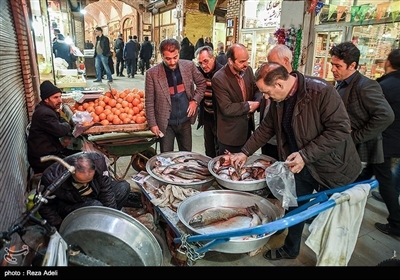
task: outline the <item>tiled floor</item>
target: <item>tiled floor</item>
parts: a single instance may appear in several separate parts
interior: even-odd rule
[[[365,209],[364,216],[359,233],[357,242],[354,251],[347,266],[375,266],[382,261],[391,258],[395,252],[400,253],[400,238],[386,235],[375,229],[374,224],[376,222],[386,223],[387,210],[384,204],[376,200],[369,195]],[[303,240],[300,254],[297,259],[291,260],[269,261],[263,258],[263,253],[269,248],[274,248],[282,244],[287,231],[279,235],[271,237],[268,242],[262,249],[261,253],[251,257],[247,254],[233,254],[208,251],[203,258],[195,262],[194,266],[315,266],[316,262],[316,254],[304,243],[309,235],[307,223],[303,233]],[[136,87],[140,89],[144,89],[144,76],[138,74],[133,78],[119,77],[115,78],[111,86],[119,90]],[[193,125],[193,151],[204,154],[202,130],[197,130]],[[131,179],[132,175],[137,174],[134,169],[130,168],[125,178],[134,186],[136,185]],[[119,163],[123,169],[129,161],[130,157],[122,157]],[[168,252],[165,253],[164,266],[172,266]],[[94,85],[92,82],[94,79],[88,77],[88,86]],[[97,82],[94,86],[100,86]],[[106,86],[105,80],[103,83]]]

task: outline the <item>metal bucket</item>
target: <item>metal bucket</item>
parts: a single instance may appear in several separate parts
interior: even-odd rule
[[[211,186],[215,179],[211,174],[207,179],[203,180],[197,182],[183,183],[172,181],[166,179],[161,177],[152,171],[155,166],[157,161],[157,157],[162,157],[172,159],[178,156],[186,156],[195,158],[203,161],[208,163],[211,159],[210,157],[197,153],[193,152],[179,151],[172,152],[165,152],[154,156],[147,161],[146,166],[146,170],[149,175],[158,181],[163,183],[176,185],[182,187],[188,187],[196,189],[201,191],[206,190]]]
[[[185,199],[178,208],[177,212],[179,219],[191,232],[199,234],[207,234],[249,227],[251,219],[250,217],[238,216],[225,221],[214,223],[214,225],[201,228],[194,228],[188,224],[194,215],[209,208],[218,207],[224,207],[243,208],[251,206],[256,203],[264,214],[269,215],[273,221],[283,217],[284,211],[269,201],[262,197],[250,193],[228,190],[214,190],[200,193]],[[242,253],[251,252],[258,249],[266,244],[271,236],[274,232],[269,232],[260,237],[233,237],[227,242],[219,244],[209,250],[227,253]]]
[[[77,209],[69,214],[63,221],[60,228],[60,233],[67,243],[80,246],[86,255],[90,256],[106,263],[111,266],[161,266],[163,262],[163,255],[162,250],[155,236],[144,225],[134,218],[123,212],[111,208],[100,206],[90,206]]]
[[[265,178],[257,180],[241,181],[236,181],[223,178],[214,172],[213,168],[216,162],[219,161],[222,156],[218,156],[210,160],[208,164],[208,168],[210,172],[215,178],[219,185],[225,188],[233,190],[244,191],[254,191],[263,189],[267,187],[266,179]],[[273,163],[277,160],[267,155],[259,154],[254,154],[249,156],[247,160],[246,165],[250,165],[251,164],[258,159],[264,159]]]

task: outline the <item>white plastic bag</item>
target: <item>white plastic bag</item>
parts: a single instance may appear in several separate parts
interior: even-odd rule
[[[77,111],[72,117],[73,122],[76,124],[83,124],[85,122],[91,122],[93,119],[89,112],[85,111]]]
[[[266,179],[267,185],[274,196],[282,203],[282,207],[287,210],[290,207],[298,206],[297,200],[296,187],[295,182],[294,175],[285,164],[284,162],[277,161],[265,170],[266,174]]]

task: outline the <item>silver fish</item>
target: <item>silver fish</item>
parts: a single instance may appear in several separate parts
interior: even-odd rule
[[[194,215],[189,221],[189,225],[193,227],[203,227],[216,222],[221,221],[225,221],[231,218],[238,216],[250,216],[248,209],[244,208],[219,207],[212,207],[214,208],[209,208],[201,212]]]

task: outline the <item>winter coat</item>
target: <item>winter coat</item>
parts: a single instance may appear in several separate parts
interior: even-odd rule
[[[382,134],[383,138],[383,148],[385,157],[389,157],[400,158],[400,70],[398,70],[387,74],[377,79],[387,100],[395,114],[395,120],[384,130]]]
[[[100,42],[100,46],[102,50],[102,55],[107,56],[111,56],[112,54],[110,49],[110,45],[109,38],[103,35],[96,37],[96,43],[94,47],[95,51],[94,53],[94,57],[98,56],[97,55],[97,42]]]
[[[59,138],[66,136],[71,135],[71,126],[59,113],[49,106],[42,100],[35,108],[30,126],[28,140],[28,160],[31,166],[35,169],[35,166],[40,163],[40,157],[48,155],[58,155],[62,152],[63,148]]]
[[[298,83],[297,98],[293,113],[292,126],[299,152],[312,176],[316,180],[323,186],[329,188],[339,187],[353,182],[360,174],[362,165],[350,133],[351,128],[349,118],[340,96],[332,85],[319,78],[306,76],[297,71],[292,71],[298,76]],[[245,154],[250,155],[276,135],[279,160],[284,161],[289,155],[289,145],[282,127],[282,119],[284,111],[284,105],[272,100],[268,113],[259,126],[243,147],[242,150]]]
[[[381,87],[377,81],[367,78],[357,71],[346,88],[343,100],[351,122],[352,136],[353,140],[356,145],[361,161],[369,163],[382,163],[384,160],[382,138],[382,132],[394,121],[394,114],[382,91]]]
[[[116,55],[116,57],[121,59],[122,57],[123,59],[124,42],[121,38],[117,38],[115,42],[114,43],[114,51]]]
[[[140,51],[139,55],[141,59],[146,60],[147,60],[151,59],[153,52],[153,47],[150,41],[144,41],[140,46]]]
[[[60,40],[58,39],[54,41],[53,46],[53,52],[55,56],[63,59],[70,65],[71,61],[71,46],[68,44],[63,40]]]
[[[191,43],[187,37],[186,37],[182,40],[181,45],[181,46],[179,58],[181,59],[188,60],[192,60],[194,57],[194,53],[195,53],[193,44]]]
[[[123,58],[126,59],[136,59],[137,57],[137,43],[132,40],[129,40],[125,45],[124,49],[123,50]]]
[[[70,176],[59,188],[54,191],[55,198],[49,199],[49,202],[40,208],[39,213],[49,224],[56,226],[60,225],[64,217],[65,216],[60,215],[67,206],[84,202],[83,198],[72,184],[72,176]],[[117,209],[114,193],[112,190],[112,181],[105,160],[104,155],[97,153],[89,153],[91,158],[94,160],[96,168],[94,178],[89,184],[93,191],[92,195],[103,204],[103,206]],[[41,183],[44,187],[44,190],[60,176],[66,169],[64,166],[57,162],[46,169],[41,178]],[[65,157],[64,160],[71,165],[71,159],[84,152]]]

